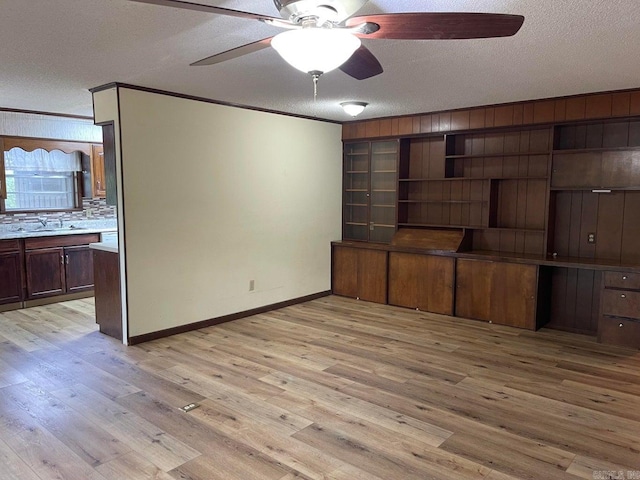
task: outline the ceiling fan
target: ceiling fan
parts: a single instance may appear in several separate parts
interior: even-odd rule
[[[384,69],[370,50],[361,44],[360,39],[389,39],[408,40],[489,38],[511,36],[518,32],[525,18],[519,15],[480,13],[396,13],[353,16],[370,0],[273,0],[282,18],[269,16],[180,0],[130,0],[137,2],[171,7],[255,20],[288,30],[275,36],[266,38],[210,56],[191,64],[195,66],[212,65],[272,47],[289,63],[300,70],[313,76],[315,84],[320,75],[336,68],[356,79],[362,80],[381,74]]]

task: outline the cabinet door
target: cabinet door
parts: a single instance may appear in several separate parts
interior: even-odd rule
[[[334,294],[379,303],[386,303],[387,295],[387,251],[335,246],[333,250],[332,271],[332,290]]]
[[[22,269],[21,256],[18,251],[13,253],[8,253],[0,254],[0,304],[19,302],[23,300],[22,283]]]
[[[63,248],[46,248],[36,250],[26,251],[25,256],[27,280],[27,294],[30,299],[60,294],[65,293],[65,276]]]
[[[343,239],[367,241],[369,229],[369,172],[369,142],[360,142],[345,145],[344,154],[343,189]]]
[[[378,250],[360,249],[358,253],[358,297],[362,300],[385,304],[387,303],[387,252]]]
[[[389,243],[396,231],[397,175],[400,144],[396,139],[392,141],[346,143],[344,149],[343,192],[343,239],[351,240]]]
[[[535,330],[537,326],[536,320],[537,266],[466,259],[458,259],[456,270],[457,281],[456,290],[456,316],[485,320],[500,324]]]
[[[76,246],[74,247],[67,247],[64,249],[65,259],[65,266],[66,288],[67,293],[72,293],[78,291],[89,290],[93,288],[94,281],[93,262],[92,252],[88,246]]]
[[[398,141],[386,141],[384,142],[372,142],[371,148],[370,212],[370,226],[369,237],[370,241],[387,243],[391,241],[396,229],[396,193],[398,157]]]
[[[103,145],[92,145],[91,156],[91,172],[93,196],[95,198],[104,198],[106,195],[105,172]]]
[[[430,312],[449,315],[453,315],[453,294],[454,258],[425,255],[391,252],[389,256],[389,304],[408,307]]]
[[[358,250],[353,248],[346,247],[334,246],[332,252],[332,290],[334,294],[355,298],[358,296]]]

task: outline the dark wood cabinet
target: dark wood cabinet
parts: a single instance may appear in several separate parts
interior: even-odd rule
[[[8,240],[4,241],[0,241],[0,304],[5,304],[22,302],[24,293],[23,268],[23,259],[21,246],[19,240]]]
[[[417,309],[424,311],[449,315],[453,314],[455,258],[397,252],[389,252],[389,304]]]
[[[118,253],[109,252],[98,250],[93,250],[93,263],[95,267],[95,309],[96,321],[99,325],[100,331],[105,334],[121,340],[122,338],[122,320],[119,263],[119,257]]]
[[[27,294],[29,299],[62,294],[66,291],[65,284],[64,249],[60,247],[55,248],[44,248],[25,252],[27,283]]]
[[[398,159],[400,154],[400,142],[396,140],[386,141],[349,143],[344,145],[343,200],[343,239],[388,243],[396,230],[396,200]]]
[[[27,298],[31,300],[39,298],[91,290],[93,286],[93,258],[87,244],[99,241],[99,234],[88,234],[86,235],[74,235],[51,237],[30,238],[25,240],[25,262],[26,270]]]
[[[387,302],[387,271],[388,265],[387,252],[382,250],[341,246],[334,245],[332,249],[332,290],[334,294],[340,295],[383,304]]]
[[[344,240],[377,241],[372,235],[374,170],[373,161],[374,144],[395,141],[399,147],[397,168],[396,233],[387,249],[389,260],[388,303],[413,308],[447,312],[449,277],[432,264],[430,257],[448,257],[455,266],[454,315],[534,329],[544,324],[552,328],[597,336],[603,342],[635,346],[640,317],[640,286],[631,282],[635,275],[640,284],[640,110],[633,106],[640,96],[638,91],[563,98],[357,122],[343,126],[345,171]],[[394,244],[396,236],[408,231],[438,231],[459,229],[465,233],[459,249],[442,249],[416,242]],[[359,296],[356,273],[348,280],[335,280],[338,291],[343,287],[349,296]],[[355,254],[348,268],[357,272],[361,267]],[[614,285],[615,268],[628,273]],[[386,207],[390,213],[394,207],[389,200]],[[435,275],[423,273],[432,270],[439,272]],[[443,304],[434,306],[438,297]]]
[[[64,247],[65,263],[66,292],[70,293],[80,291],[89,290],[93,288],[94,282],[94,277],[93,258],[92,253],[89,247],[85,246]]]
[[[536,301],[537,296],[538,270],[537,265],[528,265],[470,259],[458,259],[456,269],[456,316],[488,321],[498,324],[530,329],[534,330],[538,328]]]
[[[598,327],[598,338],[600,342],[635,348],[640,348],[640,274],[622,272],[608,271],[603,273],[600,316]]]

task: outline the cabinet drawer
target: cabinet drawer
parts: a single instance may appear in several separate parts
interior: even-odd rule
[[[16,239],[10,239],[6,240],[0,240],[0,253],[7,253],[20,252],[21,250],[20,240]]]
[[[640,292],[621,290],[605,289],[602,293],[602,311],[603,315],[618,316],[636,319],[640,319]]]
[[[606,316],[602,316],[599,321],[598,336],[598,341],[603,343],[630,347],[635,348],[640,348],[640,322],[636,321],[610,317]]]
[[[640,274],[629,273],[615,272],[604,272],[604,286],[609,287],[627,289],[635,289],[640,290]]]

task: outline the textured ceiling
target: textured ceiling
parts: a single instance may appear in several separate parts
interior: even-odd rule
[[[363,40],[385,68],[384,74],[360,82],[336,70],[320,78],[318,102],[313,102],[311,78],[284,63],[272,48],[214,66],[190,68],[189,64],[209,55],[275,34],[282,31],[259,22],[119,0],[0,0],[0,107],[92,116],[90,88],[112,82],[122,82],[271,110],[341,121],[351,120],[337,105],[344,100],[360,100],[371,104],[359,118],[381,117],[589,92],[640,87],[640,0],[371,0],[359,14],[423,11],[511,13],[525,15],[525,24],[515,37],[476,40],[414,41]],[[199,0],[203,3],[279,16],[270,0]]]

